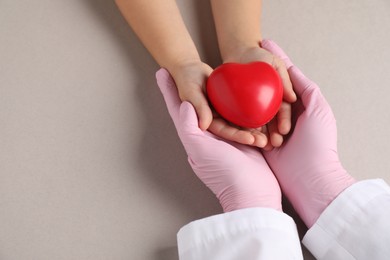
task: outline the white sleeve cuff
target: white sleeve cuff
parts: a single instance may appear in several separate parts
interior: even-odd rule
[[[317,259],[341,259],[345,260],[352,259],[389,259],[390,253],[390,248],[388,244],[390,240],[390,227],[389,223],[390,215],[390,188],[383,180],[378,179],[358,182],[348,188],[339,195],[325,210],[313,226],[308,231],[303,239],[303,243]]]
[[[248,208],[209,217],[189,223],[178,231],[178,244],[179,256],[181,260],[210,259],[216,260],[245,259],[303,259],[298,235],[295,223],[292,218],[281,212],[268,208]]]

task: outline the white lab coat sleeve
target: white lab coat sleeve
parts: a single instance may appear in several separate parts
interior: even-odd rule
[[[263,259],[270,260],[287,259],[291,260],[296,259],[303,259],[300,242],[295,223],[292,218],[285,214],[276,210],[268,208],[247,208],[209,217],[192,222],[181,228],[177,235],[179,256],[179,260],[252,260]]]
[[[354,259],[386,260],[390,259],[390,187],[382,180],[377,179],[358,182],[345,190],[327,207],[313,226],[308,231],[303,239],[303,243],[317,259],[345,260]]]

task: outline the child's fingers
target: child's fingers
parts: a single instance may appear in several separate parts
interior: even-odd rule
[[[288,134],[291,128],[291,115],[292,117],[291,108],[291,104],[290,104],[286,102],[282,102],[281,106],[276,116],[278,125],[278,130],[280,134],[284,135]]]
[[[275,57],[273,64],[280,76],[284,87],[284,100],[285,100],[291,103],[296,101],[297,98],[293,88],[289,74],[287,70],[289,68],[293,65],[290,59],[289,58],[281,48],[274,42],[270,40],[263,40],[261,43],[261,47],[267,50],[272,53]]]
[[[273,62],[274,67],[278,73],[282,81],[283,87],[283,99],[291,103],[295,102],[297,98],[295,92],[294,92],[290,77],[285,65],[279,58],[275,57]]]
[[[268,126],[266,125],[264,126],[262,126],[261,131],[265,136],[268,136],[268,140],[266,145],[263,148],[263,150],[267,151],[271,151],[273,148],[273,147],[270,140],[270,135],[268,130]]]
[[[288,70],[291,79],[294,85],[294,88],[298,95],[299,96],[301,97],[302,95],[306,90],[307,89],[313,89],[318,88],[318,86],[304,75],[300,69],[295,66],[293,66]]]
[[[271,144],[274,147],[280,147],[283,142],[283,136],[279,133],[278,128],[278,123],[276,117],[269,122],[267,126],[268,126],[269,136]]]
[[[230,125],[224,120],[221,118],[214,118],[208,130],[217,136],[227,140],[232,141],[243,144],[252,145],[256,140],[254,136],[248,131],[242,130],[237,128]]]
[[[188,134],[201,133],[202,133],[200,129],[199,130],[197,115],[192,104],[186,101],[185,101],[181,104],[180,109],[180,133]]]
[[[261,132],[257,133],[252,133],[255,139],[255,140],[252,145],[253,146],[255,146],[261,148],[265,147],[268,143],[268,140],[267,135]]]
[[[213,119],[213,117],[212,112],[207,100],[204,95],[203,92],[198,92],[200,93],[195,93],[192,97],[190,102],[191,102],[194,107],[198,117],[199,123],[199,128],[203,130],[204,130],[208,129]]]

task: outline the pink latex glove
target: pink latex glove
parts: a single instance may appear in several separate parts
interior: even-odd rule
[[[187,153],[189,163],[196,174],[206,186],[210,188],[219,200],[225,212],[252,207],[269,207],[277,210],[281,210],[281,193],[279,185],[276,179],[262,155],[256,148],[236,143],[225,141],[206,131],[202,131],[199,127],[196,113],[192,105],[188,102],[181,102],[174,81],[165,69],[160,69],[156,74],[158,84],[163,95],[169,111],[181,140]]]
[[[294,66],[283,50],[272,41],[264,40],[261,46],[275,55],[280,57],[285,63],[292,81],[294,90],[300,99],[293,106],[293,119],[296,123],[291,134],[281,147],[268,152],[262,152],[278,180],[283,192],[290,201],[299,215],[308,227],[312,226],[326,207],[336,198],[338,194],[355,182],[342,166],[337,153],[337,135],[336,122],[331,109],[317,85],[304,76],[300,70]]]

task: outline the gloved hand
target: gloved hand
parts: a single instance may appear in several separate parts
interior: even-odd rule
[[[269,207],[277,210],[281,210],[281,192],[277,181],[262,155],[257,148],[236,143],[225,141],[207,131],[203,131],[199,128],[198,123],[197,116],[193,107],[190,103],[180,101],[174,81],[165,69],[160,69],[156,75],[158,84],[166,102],[168,109],[188,156],[188,160],[192,168],[196,174],[213,192],[219,200],[225,212],[252,207]]]
[[[279,182],[283,192],[292,204],[297,212],[308,227],[312,226],[326,207],[336,198],[338,194],[356,181],[348,174],[341,164],[337,152],[337,135],[336,122],[331,109],[317,85],[304,76],[300,70],[294,66],[283,50],[272,41],[264,40],[261,46],[279,57],[285,62],[296,93],[300,99],[293,106],[293,121],[296,121],[291,134],[281,147],[262,152]]]

